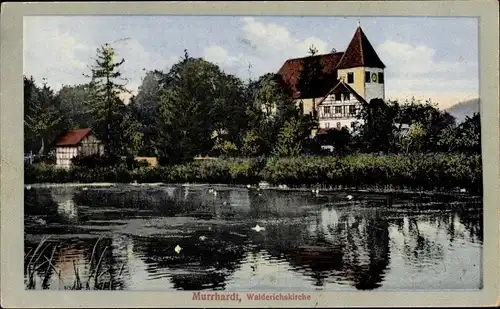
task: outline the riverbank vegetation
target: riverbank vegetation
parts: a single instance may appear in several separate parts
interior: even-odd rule
[[[25,173],[25,183],[60,183],[73,182],[90,183],[94,182],[143,183],[163,182],[168,183],[210,183],[252,185],[265,181],[273,185],[286,184],[291,187],[310,186],[357,188],[376,187],[406,188],[432,190],[453,190],[459,188],[472,192],[480,192],[482,184],[481,156],[458,154],[454,155],[440,154],[384,155],[368,154],[361,154],[341,157],[327,156],[307,156],[287,158],[274,157],[270,158],[249,158],[202,160],[177,165],[128,169],[124,164],[112,167],[85,168],[77,167],[67,170],[56,168],[52,165],[42,164],[26,166]]]
[[[29,290],[42,289],[46,289],[51,285],[49,281],[54,277],[60,281],[62,280],[61,269],[58,270],[54,264],[55,253],[60,245],[49,242],[49,237],[45,237],[38,243],[37,247],[29,249],[24,258],[25,262],[25,289]],[[124,268],[124,264],[122,264],[117,274],[114,274],[110,267],[104,267],[103,258],[106,252],[110,248],[106,246],[100,253],[97,249],[100,239],[98,239],[94,245],[90,258],[90,269],[83,274],[73,259],[72,263],[72,267],[74,278],[71,285],[61,285],[59,289],[72,290],[109,290],[113,289],[113,277],[120,278]]]
[[[481,153],[480,118],[478,113],[459,124],[449,113],[439,109],[438,104],[430,101],[422,102],[412,99],[402,102],[375,99],[362,106],[356,123],[350,131],[345,128],[329,130],[326,134],[310,135],[319,126],[316,113],[306,114],[293,102],[291,90],[274,74],[270,73],[253,80],[245,81],[223,71],[218,66],[203,59],[190,56],[187,51],[168,71],[147,71],[137,93],[125,102],[120,94],[129,92],[119,81],[122,77],[119,69],[127,62],[116,60],[115,50],[105,43],[98,51],[98,56],[106,60],[91,66],[90,83],[64,87],[55,93],[46,82],[40,88],[32,77],[24,79],[25,152],[35,151],[45,156],[38,164],[25,166],[25,183],[58,182],[152,182],[192,183],[197,182],[244,184],[266,181],[272,184],[341,186],[387,186],[451,188],[459,187],[477,191],[481,186]],[[71,170],[56,169],[52,144],[62,134],[70,129],[91,127],[105,144],[105,156],[97,158],[75,158]],[[119,157],[152,156],[158,158],[159,166],[151,168]],[[306,67],[301,79],[312,78],[313,74]],[[113,83],[103,84],[100,80],[109,73]],[[215,160],[194,160],[198,156],[210,156]],[[325,145],[333,146],[333,153],[324,149]],[[305,84],[311,81],[301,80]]]

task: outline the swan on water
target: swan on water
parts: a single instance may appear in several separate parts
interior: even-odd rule
[[[349,200],[352,200],[353,198],[353,196],[352,195],[348,195],[345,197]]]
[[[206,240],[206,237],[205,236],[201,236],[200,235],[199,240],[202,241]]]
[[[254,230],[257,232],[259,232],[265,230],[265,228],[263,227],[261,227],[257,224],[256,226],[251,229]]]
[[[177,254],[179,254],[182,249],[178,244],[174,249]]]

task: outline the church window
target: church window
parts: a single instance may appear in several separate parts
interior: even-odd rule
[[[378,80],[380,84],[383,84],[384,82],[384,74],[383,72],[379,72],[378,75]]]
[[[336,93],[335,96],[335,101],[341,101],[341,94],[340,93]]]
[[[335,109],[335,114],[341,114],[342,113],[342,109],[341,106],[336,106]]]
[[[324,114],[330,114],[330,106],[324,106]]]
[[[371,72],[367,71],[365,73],[365,83],[370,83],[370,73]]]
[[[344,93],[344,101],[349,101],[350,99],[350,93]]]
[[[353,72],[349,72],[348,74],[347,72],[347,81],[349,84],[354,83],[354,74]]]

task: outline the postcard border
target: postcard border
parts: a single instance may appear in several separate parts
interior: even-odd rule
[[[500,201],[499,132],[499,48],[498,1],[345,1],[306,2],[241,2],[167,3],[157,2],[15,3],[2,3],[1,21],[0,139],[0,150],[1,166],[0,172],[1,266],[1,299],[3,307],[129,307],[133,306],[148,307],[239,307],[302,307],[405,306],[471,306],[494,305],[499,295],[499,210]],[[484,232],[483,271],[484,287],[482,291],[458,292],[325,292],[311,293],[312,299],[306,302],[268,301],[221,302],[191,301],[192,292],[115,292],[119,297],[96,297],[96,292],[51,292],[25,291],[22,278],[23,242],[23,208],[20,202],[23,198],[23,136],[22,95],[23,50],[22,46],[23,16],[31,15],[125,15],[298,15],[365,16],[479,16],[480,68],[480,95],[481,107],[484,196]]]

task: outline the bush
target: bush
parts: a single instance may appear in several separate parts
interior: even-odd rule
[[[470,191],[480,192],[482,188],[482,164],[480,155],[419,154],[401,155],[356,154],[343,157],[325,156],[304,156],[288,158],[238,158],[206,160],[197,160],[186,164],[163,167],[140,166],[130,169],[124,164],[112,166],[88,168],[76,166],[69,170],[59,169],[47,164],[26,165],[25,170],[25,183],[104,182],[129,182],[204,183],[246,184],[255,183],[264,180],[272,184],[286,184],[294,186],[310,186],[314,185],[352,187],[350,188],[391,186],[396,189],[408,188],[421,190],[466,188]]]
[[[73,166],[92,168],[103,167],[116,166],[124,163],[120,157],[116,155],[106,155],[94,154],[92,155],[79,155],[71,159]]]

